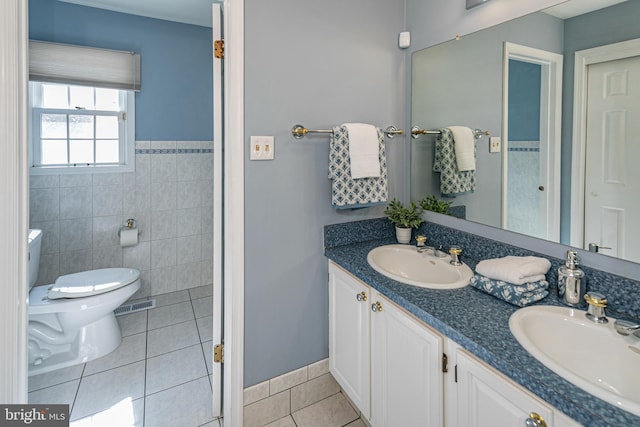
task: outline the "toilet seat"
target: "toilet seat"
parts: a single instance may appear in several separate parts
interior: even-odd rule
[[[140,274],[138,270],[127,268],[106,268],[70,274],[59,277],[49,289],[47,295],[49,299],[74,298],[79,298],[96,295],[112,291],[133,283],[139,278]]]

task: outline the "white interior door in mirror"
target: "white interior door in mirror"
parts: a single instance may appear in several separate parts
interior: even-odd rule
[[[637,196],[640,190],[640,168],[637,162],[640,158],[640,142],[631,135],[640,135],[640,56],[615,60],[590,65],[588,69],[587,95],[586,164],[585,191],[585,249],[589,243],[595,243],[601,246],[602,253],[640,263],[640,242],[634,236],[640,235],[640,223],[629,219],[640,217],[640,200]]]

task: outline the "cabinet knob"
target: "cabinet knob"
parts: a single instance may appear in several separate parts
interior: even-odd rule
[[[361,302],[363,301],[367,301],[367,297],[365,292],[363,291],[359,293],[356,296],[357,301]]]
[[[372,304],[371,308],[373,312],[381,312],[382,310],[382,306],[380,302],[378,301],[373,304]]]
[[[545,420],[540,415],[535,412],[531,412],[528,417],[525,421],[525,426],[528,427],[547,427],[547,424]]]

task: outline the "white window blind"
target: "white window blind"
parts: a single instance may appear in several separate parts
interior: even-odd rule
[[[140,55],[133,52],[120,51],[31,40],[29,44],[29,80],[34,81],[59,83],[126,90],[140,91]]]

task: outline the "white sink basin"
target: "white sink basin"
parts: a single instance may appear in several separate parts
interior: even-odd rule
[[[509,326],[512,333],[521,345],[532,355],[550,369],[570,382],[597,397],[633,414],[640,416],[640,339],[632,336],[622,336],[616,332],[613,325],[614,319],[609,318],[609,324],[597,324],[585,318],[585,311],[562,307],[548,306],[531,306],[516,311],[509,320]]]
[[[383,245],[368,252],[367,261],[373,269],[386,276],[397,281],[411,285],[433,289],[452,289],[464,287],[468,284],[473,274],[470,268],[464,264],[460,266],[454,266],[449,263],[451,256],[439,257],[435,256],[431,250],[420,254],[414,246],[402,245]]]

